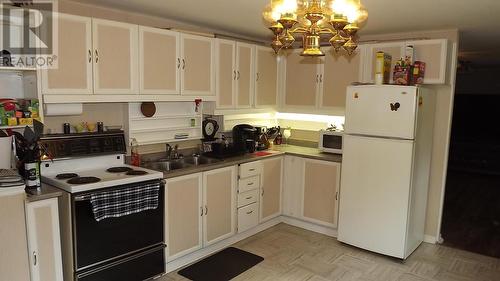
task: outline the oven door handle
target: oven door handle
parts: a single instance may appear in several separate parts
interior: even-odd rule
[[[89,201],[91,199],[91,195],[79,195],[81,196],[76,196],[74,197],[74,201]]]

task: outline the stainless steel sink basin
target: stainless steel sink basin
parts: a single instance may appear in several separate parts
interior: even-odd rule
[[[217,163],[223,160],[201,156],[191,156],[183,159],[185,162],[185,163],[197,166],[200,165]]]
[[[181,169],[190,167],[191,165],[185,162],[184,159],[178,159],[178,160],[158,161],[148,163],[145,165],[146,167],[154,170],[165,171],[169,171]]]

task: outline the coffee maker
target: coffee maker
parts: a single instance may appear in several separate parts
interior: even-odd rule
[[[253,126],[246,124],[241,124],[233,127],[232,134],[233,132],[233,144],[236,150],[243,152],[254,152],[256,147],[257,133],[257,129]]]

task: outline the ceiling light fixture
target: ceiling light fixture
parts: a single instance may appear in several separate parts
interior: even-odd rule
[[[272,0],[265,8],[263,12],[263,18],[269,25],[269,29],[273,32],[274,36],[271,46],[277,54],[282,49],[291,48],[295,40],[295,35],[302,35],[303,43],[301,56],[324,56],[320,46],[321,36],[328,36],[330,43],[336,52],[340,51],[342,48],[350,55],[357,49],[356,37],[360,24],[366,20],[368,16],[366,9],[360,4],[360,0]]]

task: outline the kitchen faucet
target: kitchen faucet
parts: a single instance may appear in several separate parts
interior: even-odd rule
[[[167,159],[172,160],[172,159],[176,159],[180,158],[180,154],[178,152],[178,147],[177,143],[173,148],[170,144],[167,143],[166,145],[166,149]]]

